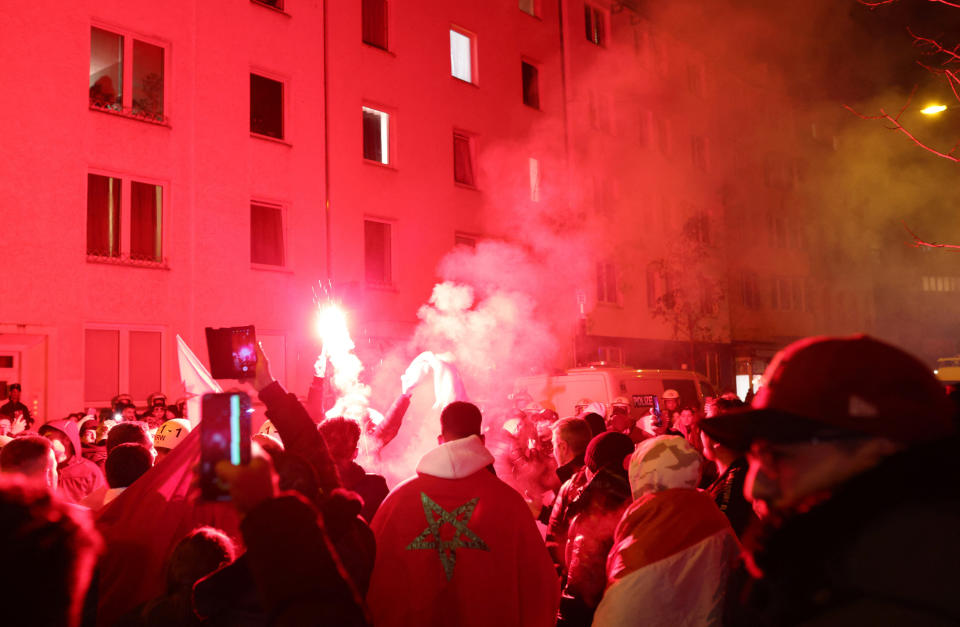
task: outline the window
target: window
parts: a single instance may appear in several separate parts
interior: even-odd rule
[[[284,3],[283,0],[254,0],[255,4],[260,4],[282,11],[284,7]]]
[[[659,116],[656,120],[658,146],[664,157],[669,157],[671,153],[671,132],[669,120],[667,120]]]
[[[91,26],[91,47],[89,77],[89,102],[91,107],[120,112],[126,112],[133,116],[154,121],[164,121],[165,73],[165,48],[139,39]],[[131,59],[133,63],[125,64],[125,59]]]
[[[84,377],[84,400],[86,404],[93,405],[107,404],[113,397],[122,392],[130,393],[135,401],[144,401],[151,394],[162,390],[163,354],[163,331],[153,328],[123,327],[85,328]]]
[[[653,122],[653,113],[649,110],[641,110],[639,114],[638,133],[638,144],[641,146],[646,147],[650,146]]]
[[[454,180],[459,183],[473,187],[476,185],[473,161],[473,138],[461,132],[454,131],[453,139]]]
[[[686,222],[684,228],[685,233],[692,241],[706,245],[710,244],[710,222],[708,213],[704,211],[696,211]]]
[[[477,241],[475,237],[467,235],[457,233],[455,236],[454,247],[466,247],[472,249],[476,249]]]
[[[700,136],[694,135],[691,138],[691,159],[694,166],[703,171],[707,171],[708,167],[707,154],[707,143],[706,139]]]
[[[281,267],[285,265],[283,216],[283,208],[278,206],[262,203],[250,203],[251,263]]]
[[[599,262],[597,265],[597,298],[598,302],[618,304],[618,298],[616,268],[614,264],[607,262]]]
[[[250,77],[250,129],[251,133],[278,139],[284,139],[283,110],[283,83],[251,72]]]
[[[748,309],[756,310],[761,308],[760,296],[757,275],[752,273],[745,273],[742,277],[741,283],[742,301],[743,306]]]
[[[121,259],[140,262],[163,263],[163,185],[139,181],[125,181],[118,177],[89,173],[88,177],[87,194],[87,254],[92,257]],[[128,213],[122,207],[131,207]]]
[[[538,0],[519,0],[519,6],[520,10],[532,16],[538,16],[537,6]]]
[[[362,39],[364,43],[386,50],[388,49],[387,4],[387,0],[362,0]]]
[[[584,3],[585,29],[586,39],[596,45],[602,47],[606,45],[606,38],[605,34],[606,26],[605,22],[606,20],[605,13],[600,9]]]
[[[622,347],[612,346],[598,346],[598,357],[599,361],[604,363],[621,365],[625,363],[624,356],[624,351]]]
[[[540,183],[541,177],[539,160],[531,157],[529,161],[530,191],[530,200],[534,202],[540,202]]]
[[[365,277],[367,283],[375,285],[391,285],[393,281],[392,276],[392,256],[391,237],[392,225],[385,222],[364,220],[364,243]]]
[[[362,107],[363,141],[363,155],[365,159],[378,162],[385,165],[390,164],[390,138],[389,127],[390,117],[388,113],[367,107]]]
[[[451,72],[452,76],[469,83],[474,83],[476,74],[474,65],[475,47],[475,39],[473,35],[455,28],[450,28],[450,35]]]
[[[528,106],[536,109],[540,109],[538,68],[525,61],[521,63],[522,87],[522,95],[523,103]]]

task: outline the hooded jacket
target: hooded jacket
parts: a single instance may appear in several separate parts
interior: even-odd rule
[[[495,460],[476,435],[443,444],[427,453],[417,466],[417,475],[397,486],[386,498],[371,523],[377,540],[377,556],[367,599],[374,623],[377,627],[438,625],[517,627],[547,627],[553,625],[559,594],[558,580],[548,553],[524,499],[487,469]]]
[[[594,616],[594,626],[668,625],[721,625],[726,578],[739,551],[739,544],[728,521],[709,495],[695,489],[699,476],[700,458],[695,449],[680,436],[661,436],[642,442],[630,459],[629,476],[633,499],[616,528],[613,547],[607,559],[607,588]]]
[[[58,492],[63,499],[73,503],[78,503],[92,492],[102,487],[108,488],[103,473],[96,464],[82,457],[82,450],[77,424],[70,420],[57,420],[45,424],[42,428],[54,429],[65,435],[72,445],[72,451],[68,451],[68,457],[58,468],[59,479]]]

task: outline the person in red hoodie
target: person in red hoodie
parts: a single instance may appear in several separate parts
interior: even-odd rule
[[[70,420],[51,421],[40,428],[38,433],[51,441],[57,459],[59,479],[58,495],[64,500],[73,503],[78,503],[92,492],[102,487],[106,488],[107,484],[103,473],[97,465],[81,455],[82,451],[77,424]]]
[[[377,542],[377,554],[367,600],[374,624],[379,627],[408,626],[546,627],[554,625],[559,598],[559,583],[552,561],[523,497],[495,476],[492,470],[493,455],[486,449],[481,431],[481,413],[475,405],[458,401],[449,404],[441,414],[440,446],[427,453],[417,465],[417,475],[399,485],[385,499],[371,523]]]

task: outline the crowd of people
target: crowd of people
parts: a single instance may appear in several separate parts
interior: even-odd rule
[[[953,599],[958,582],[960,499],[956,487],[957,403],[927,367],[904,351],[868,336],[801,339],[779,353],[764,376],[764,385],[747,405],[732,394],[681,407],[675,390],[663,391],[663,407],[639,417],[626,399],[584,399],[570,417],[530,404],[508,417],[488,417],[472,402],[452,401],[440,411],[436,446],[410,468],[410,478],[394,486],[356,461],[366,439],[389,447],[411,402],[408,387],[378,425],[318,412],[274,381],[261,351],[251,383],[269,421],[252,438],[252,461],[245,465],[217,464],[216,473],[230,492],[229,502],[200,502],[193,474],[201,446],[183,405],[154,394],[140,414],[129,397],[119,396],[108,413],[85,412],[37,425],[15,395],[0,411],[0,534],[5,625],[192,625],[559,626],[857,624],[947,625],[960,623],[960,611]]]

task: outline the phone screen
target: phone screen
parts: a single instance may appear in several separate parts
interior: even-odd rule
[[[234,393],[205,394],[202,399],[201,442],[201,457],[200,474],[202,495],[205,500],[229,501],[229,486],[219,479],[215,472],[215,466],[220,461],[225,460],[234,465],[244,465],[250,463],[250,417],[252,410],[250,399],[244,392]]]
[[[251,325],[246,326],[222,328],[217,329],[206,327],[206,334],[210,363],[211,375],[217,379],[237,379],[253,377],[256,365],[255,328]]]

